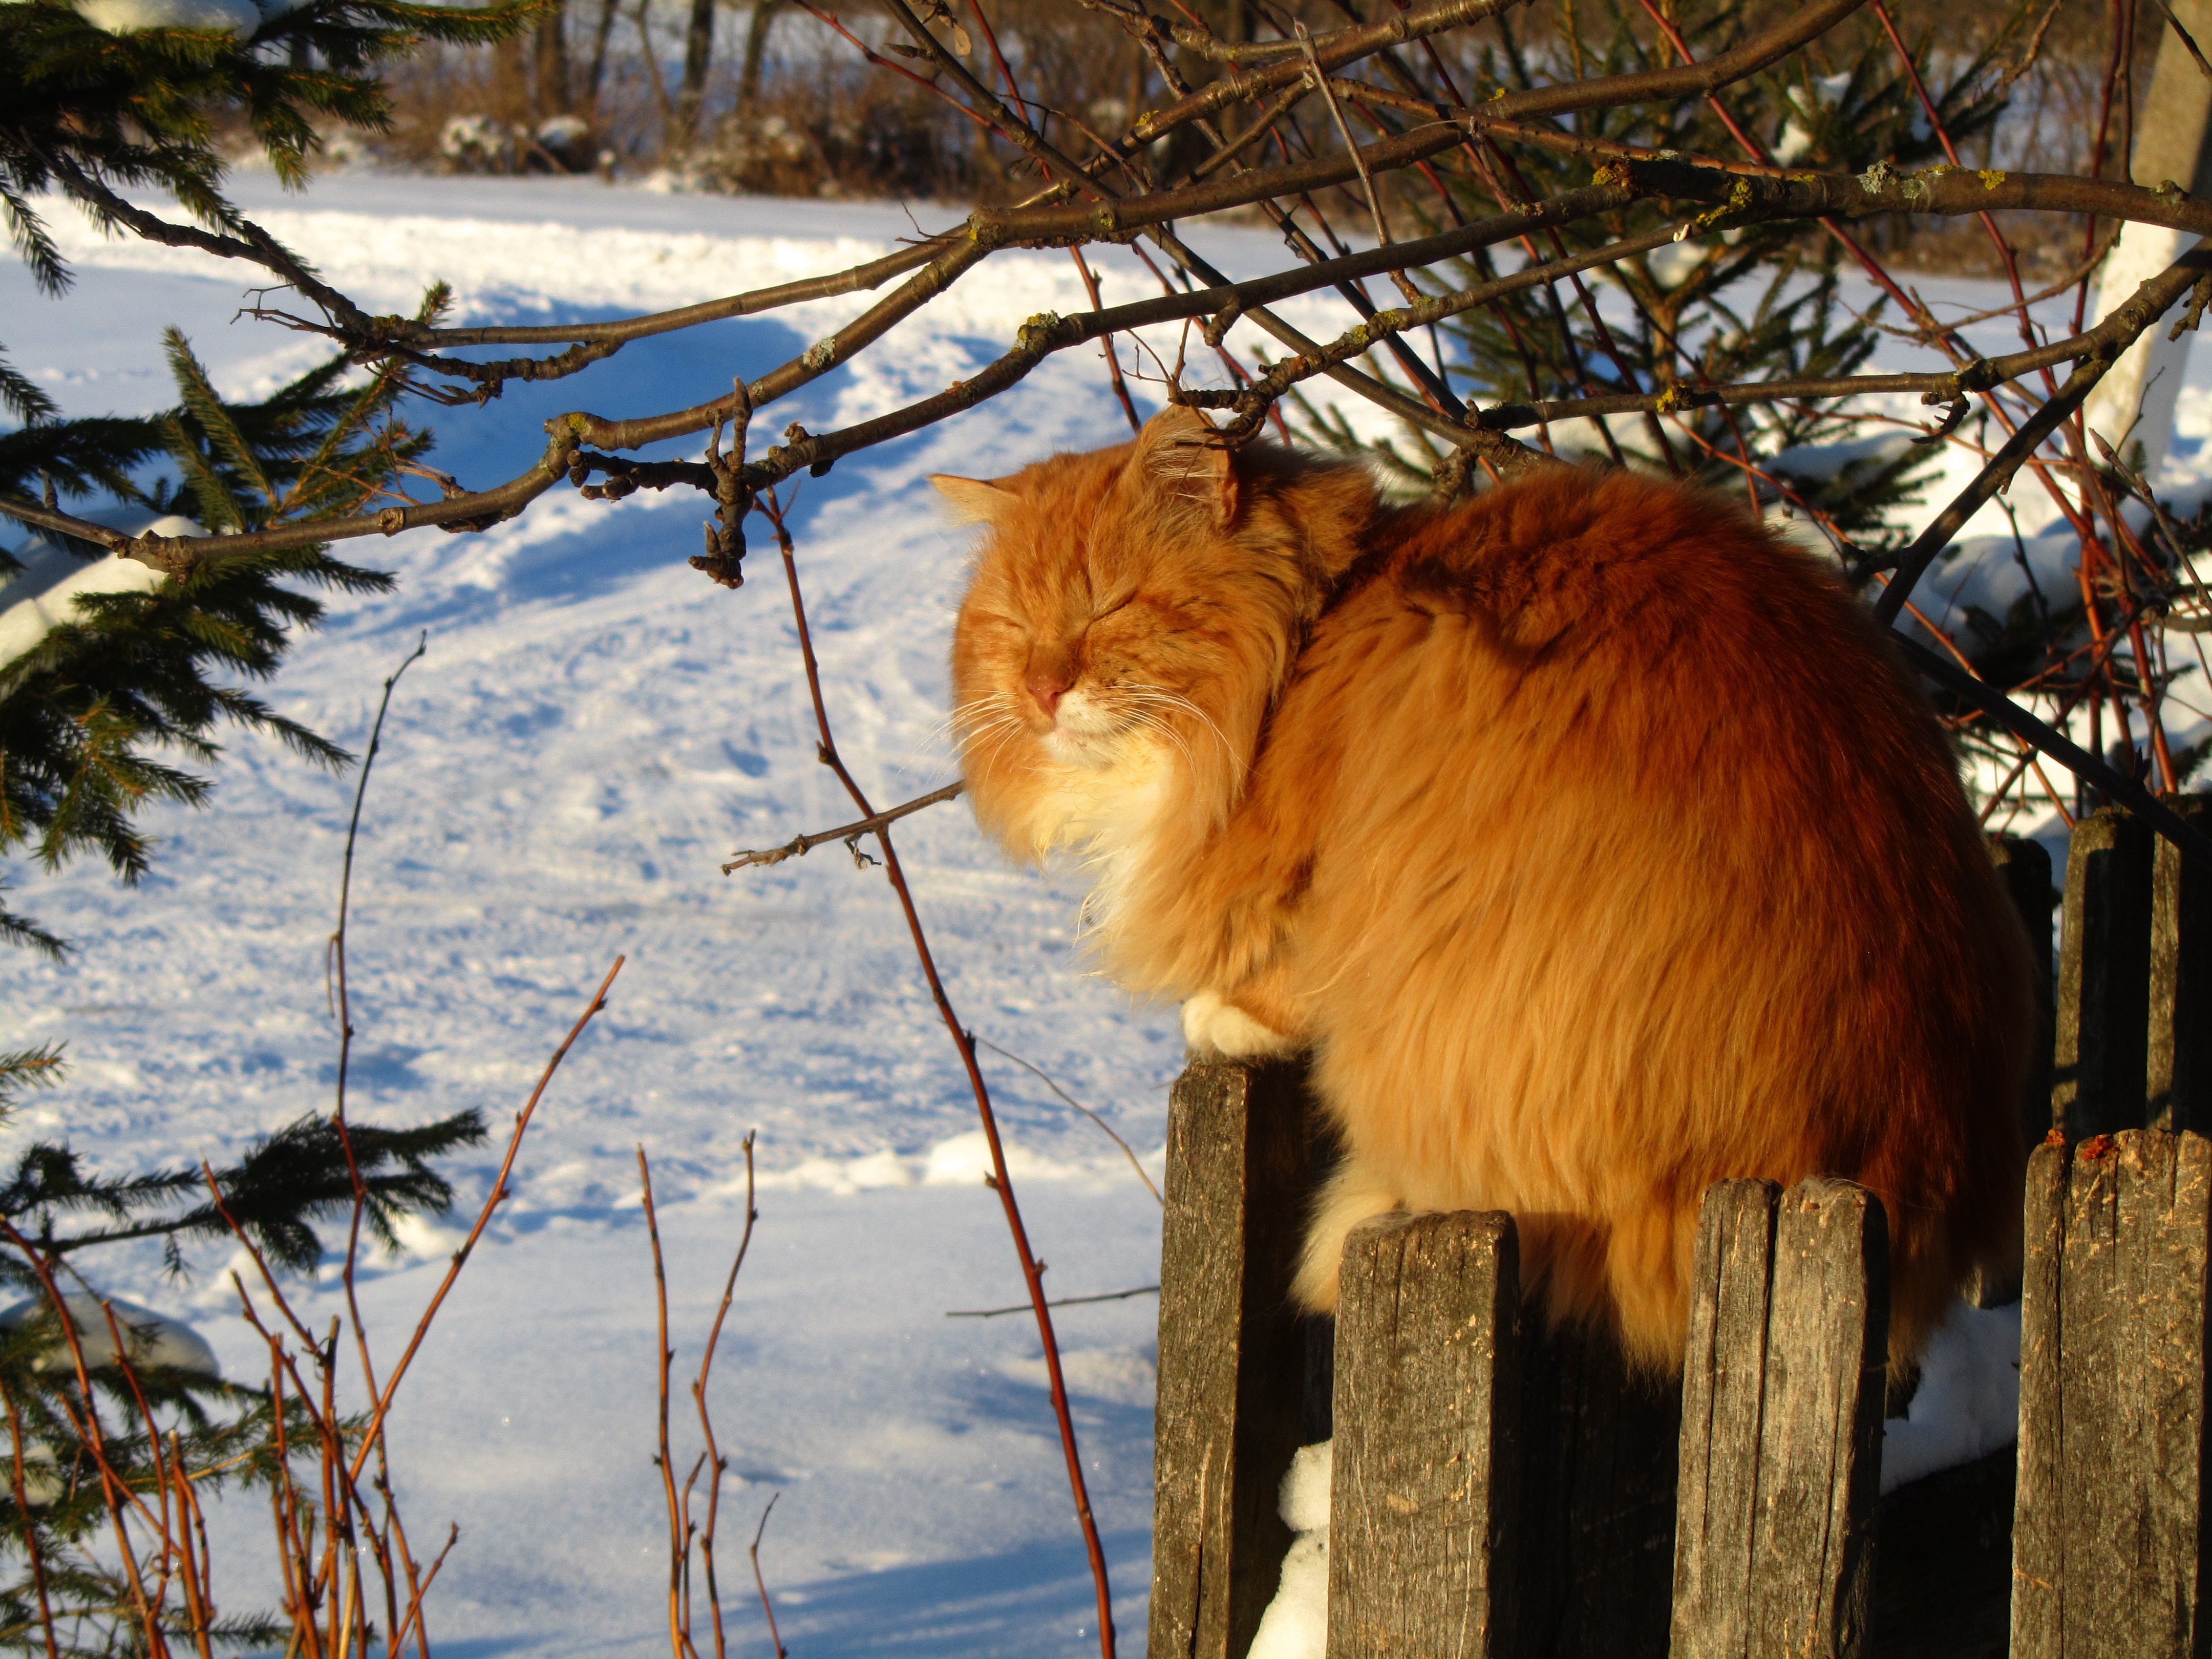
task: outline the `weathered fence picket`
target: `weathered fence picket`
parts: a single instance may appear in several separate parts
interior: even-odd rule
[[[2008,895],[2021,921],[2033,962],[2038,1019],[2031,1066],[2023,1086],[2022,1121],[2024,1144],[2032,1146],[2040,1141],[2053,1122],[2053,1062],[2056,1020],[2051,925],[2054,897],[2051,855],[2039,842],[2022,837],[1996,836],[1990,837],[1991,856]]]
[[[1522,1480],[1517,1623],[1522,1659],[1620,1659],[1666,1653],[1671,1597],[1674,1504],[1681,1400],[1680,1381],[1662,1382],[1629,1372],[1608,1334],[1571,1327],[1547,1332],[1540,1317],[1524,1314],[1522,1376]]]
[[[2011,1650],[2016,1659],[2198,1659],[2212,1635],[2212,1609],[2206,1606],[2206,1305],[2208,1246],[2212,1246],[2212,1142],[2195,1134],[2133,1130],[2073,1146],[2046,1145],[2031,1158],[2026,1208],[2027,1259],[2022,1310],[2021,1389]]]
[[[2072,835],[2063,897],[2051,1121],[2073,1140],[2142,1124],[2149,1010],[2149,955],[2154,835],[2147,826],[2121,809],[2106,807],[2079,821]]]
[[[1851,1183],[1813,1179],[1784,1192],[1771,1182],[1742,1180],[1715,1183],[1701,1207],[1691,1329],[1686,1358],[1672,1641],[1674,1659],[1751,1659],[1774,1653],[1828,1658],[1860,1654],[1869,1622],[1873,1526],[1878,1487],[1887,1328],[1887,1229],[1880,1202]]]
[[[1750,1659],[1767,1653],[1898,1659],[2006,1655],[2004,1552],[2010,1550],[2010,1659],[2212,1659],[2212,1530],[2206,1526],[2212,1182],[2212,878],[2121,812],[2083,818],[2069,848],[2055,975],[2050,951],[2051,860],[2034,842],[1993,837],[1992,855],[2039,957],[2041,1028],[2021,1109],[2029,1164],[2018,1464],[1995,1457],[1878,1498],[1887,1336],[1887,1228],[1879,1202],[1845,1182],[1717,1182],[1701,1212],[1689,1345],[1679,1386],[1632,1376],[1601,1334],[1551,1330],[1520,1298],[1516,1229],[1504,1214],[1390,1216],[1357,1230],[1347,1244],[1337,1324],[1297,1317],[1287,1292],[1310,1194],[1325,1164],[1300,1066],[1193,1065],[1172,1096],[1162,1283],[1152,1654],[1179,1659],[1244,1659],[1290,1542],[1276,1500],[1294,1448],[1336,1431],[1329,1547],[1328,1659]],[[2016,1293],[2008,1275],[1969,1286],[1968,1299],[1986,1309]],[[2212,823],[2212,797],[2175,803],[2198,823]],[[1875,1530],[1882,1534],[1881,1626],[1875,1625]]]
[[[1337,1659],[1510,1659],[1516,1650],[1514,1544],[1520,1467],[1517,1240],[1512,1218],[1499,1212],[1386,1216],[1355,1230],[1345,1248],[1338,1317],[1329,1562],[1328,1650]]]
[[[1154,1573],[1147,1650],[1156,1659],[1242,1659],[1273,1593],[1290,1535],[1277,1510],[1278,1489],[1301,1437],[1306,1336],[1288,1296],[1310,1186],[1310,1137],[1301,1066],[1191,1066],[1171,1091],[1163,1247],[1155,1464]]]
[[[2178,847],[2160,839],[2154,855],[2148,997],[2146,1127],[2212,1133],[2212,872],[2182,858]],[[2172,803],[2184,817],[2201,828],[2212,828],[2212,799],[2194,795]]]

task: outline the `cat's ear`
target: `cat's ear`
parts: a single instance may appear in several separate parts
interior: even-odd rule
[[[1170,406],[1147,422],[1137,441],[1135,463],[1152,491],[1178,509],[1201,512],[1216,529],[1225,528],[1235,516],[1238,503],[1238,482],[1231,453],[1225,440],[1202,414],[1188,407]]]
[[[1016,495],[1001,483],[940,474],[930,476],[928,481],[951,505],[956,523],[993,522],[1015,501]]]

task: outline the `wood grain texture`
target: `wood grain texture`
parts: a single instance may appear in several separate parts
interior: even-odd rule
[[[2154,836],[2148,828],[2121,809],[2106,808],[2078,821],[2072,834],[2063,902],[2055,1034],[2051,1118],[2075,1140],[2143,1125],[2148,1011],[2151,898]]]
[[[2061,1290],[2071,1149],[2055,1141],[2036,1148],[2030,1157],[2025,1189],[2020,1415],[2014,1528],[2011,1621],[2013,1659],[2058,1659],[2065,1589],[2062,1536],[2067,1504],[2062,1482],[2062,1343],[2064,1309]]]
[[[1701,1211],[1697,1285],[1684,1391],[1672,1650],[1677,1659],[1748,1659],[1762,1655],[1850,1656],[1863,1652],[1871,1607],[1873,1520],[1879,1488],[1881,1418],[1886,1377],[1887,1255],[1886,1223],[1879,1200],[1850,1182],[1812,1179],[1781,1194],[1765,1182],[1717,1182]]]
[[[2022,1431],[2014,1547],[2014,1653],[2028,1659],[2199,1659],[2212,1632],[2205,1614],[2206,1283],[2212,1236],[2212,1143],[2193,1133],[2133,1131],[2038,1152],[2030,1170],[2031,1305],[2023,1306]]]
[[[2158,841],[2154,864],[2147,1064],[2146,1127],[2212,1133],[2212,871],[2161,838]],[[2212,796],[2172,797],[2172,803],[2186,821],[2212,830]]]
[[[1764,1391],[1776,1204],[1783,1189],[1763,1180],[1730,1180],[1710,1186],[1701,1205],[1684,1375],[1670,1651],[1684,1659],[1737,1659],[1748,1652],[1751,1577],[1756,1525],[1756,1465]]]
[[[1517,1243],[1512,1218],[1499,1212],[1455,1212],[1379,1218],[1356,1229],[1346,1243],[1337,1324],[1334,1449],[1329,1545],[1328,1654],[1335,1659],[1503,1659],[1513,1651],[1515,1567],[1510,1557],[1518,1464]]]
[[[1861,1653],[1870,1613],[1872,1522],[1879,1492],[1881,1424],[1887,1373],[1888,1259],[1886,1218],[1879,1200],[1852,1183],[1817,1178],[1796,1184],[1778,1203],[1759,1468],[1759,1529],[1754,1542],[1751,1652],[1849,1656]]]
[[[1278,1487],[1298,1443],[1307,1344],[1287,1295],[1310,1192],[1308,1110],[1302,1066],[1212,1064],[1189,1066],[1171,1091],[1161,1279],[1153,1571],[1147,1652],[1159,1659],[1242,1659],[1276,1583],[1290,1536],[1277,1512]]]
[[[1682,1394],[1679,1378],[1660,1381],[1628,1372],[1614,1340],[1605,1331],[1574,1327],[1547,1331],[1540,1318],[1524,1310],[1522,1357],[1522,1466],[1519,1553],[1518,1652],[1525,1659],[1655,1659],[1668,1650]]]

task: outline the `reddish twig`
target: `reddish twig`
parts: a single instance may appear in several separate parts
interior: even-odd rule
[[[1113,337],[1110,333],[1102,339],[1103,352],[1108,365],[1112,386],[1133,434],[1141,432],[1143,423],[1124,380]],[[1069,250],[1094,312],[1103,309],[1099,288],[1094,275],[1079,246],[1071,246]]]
[[[1071,1491],[1093,1576],[1098,1614],[1101,1659],[1115,1659],[1115,1636],[1107,1563],[1087,1490],[1063,1371],[1043,1283],[1044,1266],[1033,1253],[1012,1186],[994,1109],[975,1053],[945,991],[888,828],[875,829],[886,873],[900,903],[929,991],[960,1057],[978,1109],[994,1170],[987,1181],[1000,1199],[1038,1326]],[[874,810],[836,752],[804,607],[793,547],[781,506],[772,491],[761,495],[757,504],[774,532],[786,571],[799,646],[817,728],[819,760],[831,769],[863,815]]]
[[[74,1366],[84,1417],[76,1425],[100,1475],[104,1499],[118,1553],[124,1564],[134,1608],[145,1635],[148,1651],[153,1659],[168,1659],[169,1649],[161,1625],[160,1606],[149,1596],[137,1553],[131,1545],[125,1516],[125,1508],[136,1509],[149,1527],[158,1531],[161,1525],[111,1462],[81,1340],[74,1320],[44,1258],[5,1216],[0,1216],[0,1231],[30,1266],[56,1314]],[[127,1358],[118,1347],[118,1364],[127,1367]],[[76,1413],[64,1396],[64,1407],[75,1418]]]
[[[674,1480],[671,1450],[669,1413],[669,1385],[673,1352],[669,1342],[666,1277],[647,1156],[641,1144],[635,1150],[642,1187],[641,1202],[648,1232],[654,1279],[657,1339],[657,1454],[654,1462],[661,1474],[670,1533],[667,1617],[672,1659],[698,1659],[687,1628],[682,1593],[689,1558],[691,1528]]]
[[[12,1392],[0,1380],[0,1407],[4,1407],[11,1433],[10,1484],[18,1510],[40,1613],[40,1628],[49,1659],[61,1659],[52,1607],[44,1553],[31,1512],[26,1468],[24,1428],[20,1409]]]
[[[749,1551],[757,1591],[776,1659],[787,1659],[787,1651],[781,1641],[773,1609],[759,1562],[759,1547],[769,1514],[781,1493],[773,1493],[764,1507]]]
[[[499,1170],[477,1219],[461,1246],[455,1251],[447,1271],[433,1296],[375,1405],[360,1449],[349,1473],[357,1479],[404,1377],[441,1307],[488,1225],[498,1203],[508,1196],[507,1183],[534,1111],[562,1062],[594,1016],[605,1006],[606,994],[627,958],[619,954],[587,1005],[546,1064],[537,1084],[516,1121]]]
[[[725,1659],[725,1641],[714,1551],[717,1535],[720,1480],[726,1468],[726,1459],[721,1455],[707,1399],[707,1388],[726,1316],[732,1303],[736,1281],[747,1255],[757,1214],[756,1208],[755,1133],[749,1130],[743,1141],[746,1175],[745,1217],[741,1237],[692,1389],[713,1477],[709,1492],[708,1521],[700,1536],[701,1553],[707,1578],[709,1609],[713,1618],[716,1659]],[[755,1541],[755,1570],[757,1577],[757,1535]],[[762,1591],[764,1607],[766,1598],[764,1585]],[[769,1618],[773,1635],[773,1614]]]

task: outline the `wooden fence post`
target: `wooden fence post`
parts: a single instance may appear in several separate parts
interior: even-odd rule
[[[1679,1379],[1660,1381],[1630,1372],[1608,1331],[1576,1327],[1548,1330],[1540,1310],[1525,1310],[1522,1364],[1522,1462],[1516,1620],[1520,1659],[1656,1659],[1668,1644],[1681,1392]]]
[[[2024,837],[1997,836],[1990,837],[1990,856],[2027,933],[2034,967],[2034,988],[2038,1017],[2034,1053],[2023,1092],[2022,1126],[2025,1144],[2032,1146],[2040,1141],[2052,1124],[2053,1055],[2056,1016],[2052,981],[2052,890],[2051,855],[2039,842]]]
[[[1193,1064],[1171,1091],[1161,1275],[1153,1562],[1147,1652],[1157,1659],[1242,1659],[1275,1588],[1290,1535],[1277,1511],[1278,1489],[1299,1441],[1307,1340],[1288,1294],[1310,1195],[1310,1141],[1304,1067],[1283,1063],[1258,1066]]]
[[[2212,1133],[2212,872],[2197,860],[2185,860],[2177,847],[2161,837],[2157,843],[2154,866],[2145,1127]],[[2212,829],[2212,796],[2197,795],[2172,800],[2178,811],[2199,828]]]
[[[2122,808],[2105,808],[2079,821],[2072,832],[2063,902],[2051,1110],[2052,1121],[2074,1139],[2143,1126],[2154,833]]]
[[[2212,1143],[2196,1134],[2130,1131],[2075,1146],[2047,1145],[2032,1156],[2028,1181],[2012,1615],[2012,1659],[2196,1659],[2208,1650],[2206,1492],[2207,1257],[2212,1251]]]
[[[1776,1654],[1837,1659],[1863,1652],[1871,1611],[1871,1532],[1878,1492],[1887,1334],[1887,1230],[1880,1201],[1851,1183],[1816,1178],[1783,1193],[1770,1182],[1723,1181],[1709,1188],[1701,1211],[1683,1399],[1672,1642],[1674,1659],[1760,1659]]]
[[[1354,1230],[1345,1248],[1337,1329],[1328,1626],[1328,1659],[1511,1659],[1515,1644],[1513,1540],[1518,1466],[1518,1243],[1510,1215],[1464,1212],[1382,1217]]]

